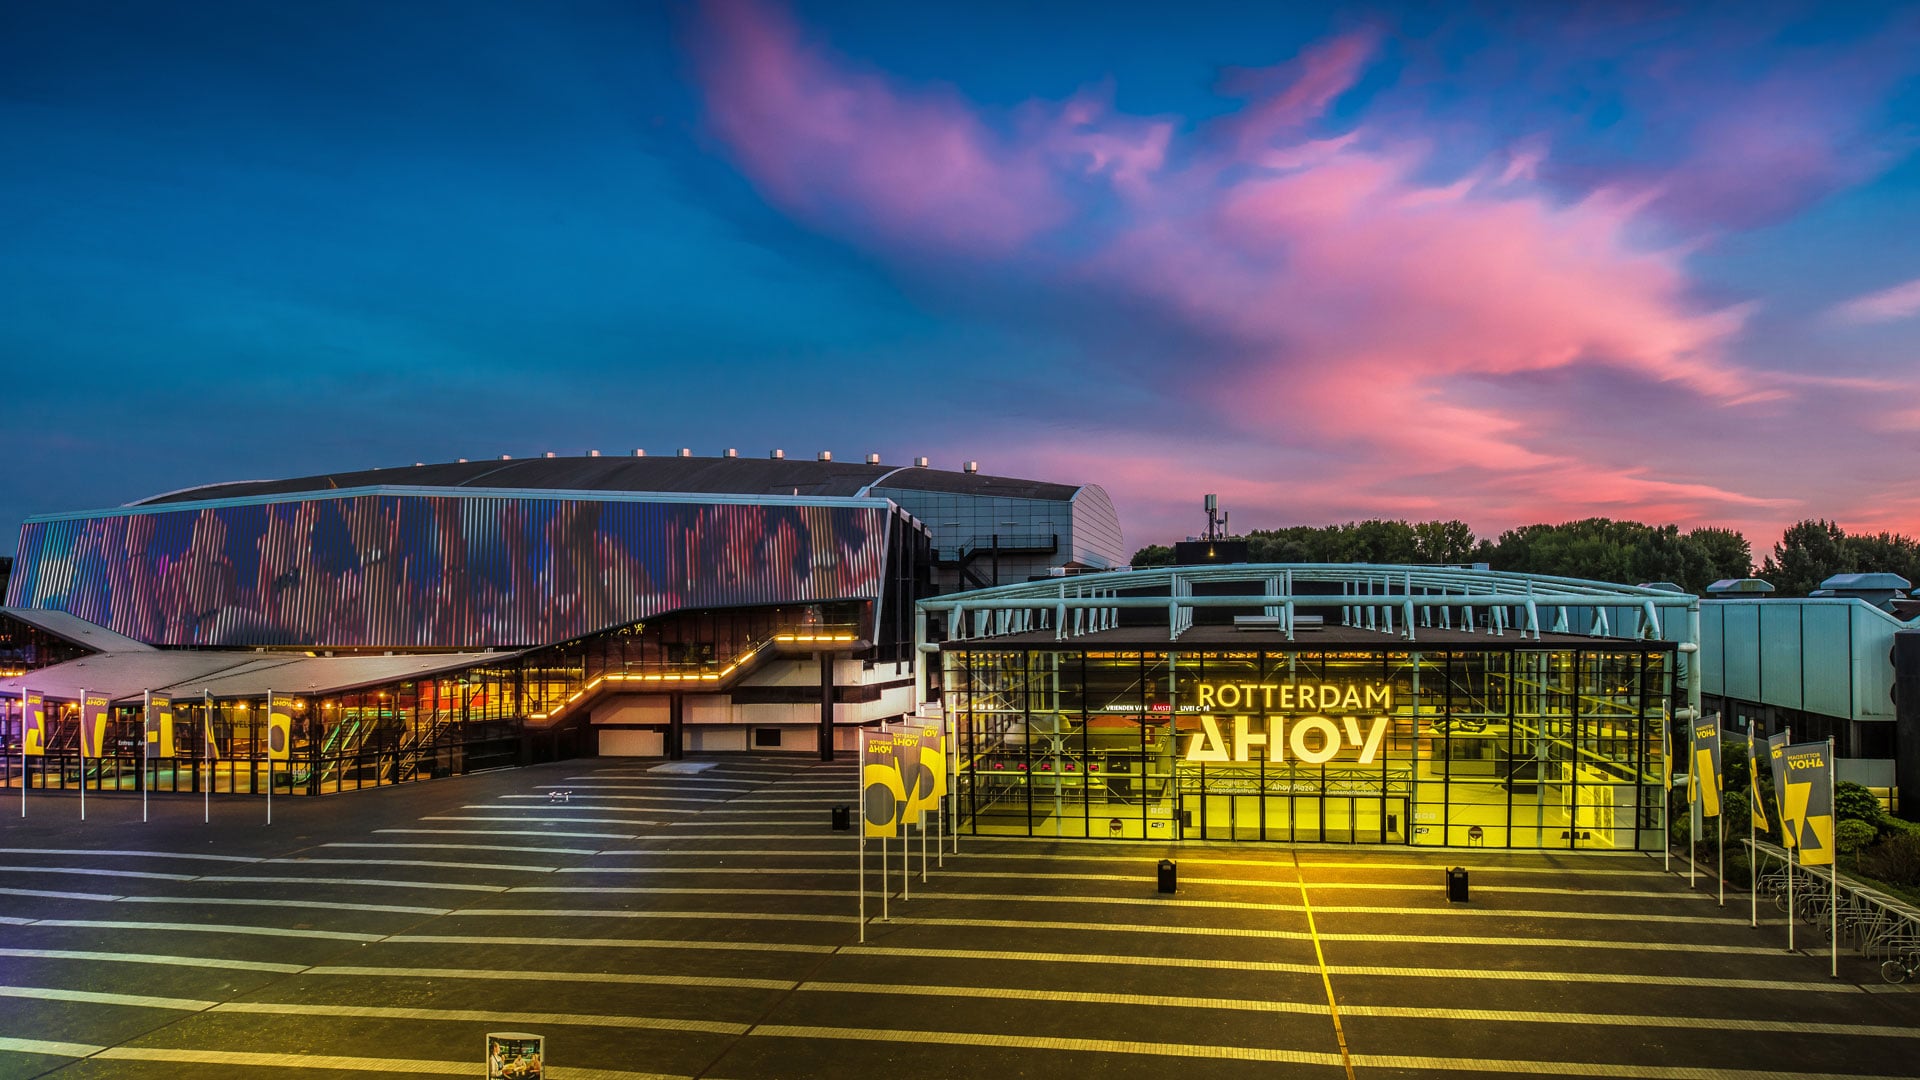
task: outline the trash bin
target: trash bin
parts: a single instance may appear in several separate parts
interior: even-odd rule
[[[851,828],[851,808],[847,805],[837,805],[832,808],[832,829],[838,831],[845,831]]]
[[[1158,887],[1158,892],[1169,894],[1176,892],[1177,888],[1177,865],[1173,860],[1163,859],[1159,861],[1157,869]]]
[[[1445,881],[1447,897],[1450,902],[1469,902],[1469,878],[1468,873],[1463,867],[1454,867],[1445,870]]]

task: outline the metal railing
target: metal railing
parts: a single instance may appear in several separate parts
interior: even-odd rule
[[[1837,922],[1841,940],[1867,958],[1913,962],[1920,960],[1920,907],[1834,872],[1829,866],[1806,866],[1795,864],[1790,868],[1794,879],[1791,916],[1816,925],[1824,935]],[[1756,887],[1783,911],[1788,909],[1788,852],[1766,841],[1741,840],[1752,848]]]

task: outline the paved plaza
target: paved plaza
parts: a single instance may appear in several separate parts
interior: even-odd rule
[[[653,760],[583,760],[326,798],[276,799],[269,827],[263,799],[216,799],[208,825],[198,797],[155,798],[146,824],[137,795],[78,799],[32,793],[24,821],[9,804],[0,825],[0,1077],[480,1076],[487,1031],[545,1034],[550,1076],[563,1078],[1056,1077],[1222,1078],[1531,1075],[1646,1077],[1910,1077],[1920,1073],[1920,994],[1880,983],[1875,966],[1846,953],[1834,980],[1817,930],[1801,928],[1801,953],[1786,952],[1784,916],[1769,908],[1753,929],[1744,892],[1718,906],[1705,878],[1696,890],[1648,854],[1433,853],[1404,848],[966,839],[921,881],[916,840],[910,898],[901,896],[897,844],[884,923],[875,891],[865,944],[856,942],[856,838],[830,828],[830,807],[854,802],[854,765],[733,755],[657,772]],[[1441,869],[1454,862],[1471,870],[1471,902],[1448,904]],[[1155,862],[1178,859],[1179,892],[1156,892]],[[881,862],[871,845],[867,882],[876,889]]]

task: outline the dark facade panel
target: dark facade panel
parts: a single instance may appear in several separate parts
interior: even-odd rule
[[[64,611],[149,644],[176,646],[317,646],[347,648],[516,648],[562,641],[681,609],[879,598],[888,534],[886,506],[773,506],[505,497],[384,494],[106,514],[26,524],[8,594],[10,606]]]

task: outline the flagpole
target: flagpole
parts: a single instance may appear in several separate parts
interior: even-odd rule
[[[203,690],[203,734],[201,754],[206,764],[206,781],[203,790],[203,823],[210,823],[210,798],[211,788],[214,781],[214,771],[212,763],[213,735],[213,701],[210,690]]]
[[[21,761],[21,818],[27,818],[27,790],[29,780],[27,770],[26,720],[27,716],[26,698],[27,692],[23,685],[21,689],[20,729]]]
[[[1749,729],[1749,841],[1749,870],[1751,899],[1750,926],[1757,929],[1757,901],[1758,859],[1756,817],[1759,805],[1760,792],[1757,783],[1757,765],[1758,761],[1756,736],[1758,720],[1751,722]]]
[[[1688,780],[1689,814],[1690,831],[1689,840],[1689,889],[1694,888],[1697,874],[1697,842],[1701,819],[1698,798],[1698,764],[1697,759],[1690,765]]]
[[[858,838],[859,930],[858,940],[864,944],[865,919],[864,908],[865,895],[864,886],[865,852],[865,840],[866,828],[864,806],[864,780],[865,758],[865,739],[862,735],[856,737],[859,744],[859,769],[856,777],[857,795],[856,805],[861,811],[858,824],[859,832]]]
[[[1671,834],[1670,830],[1672,773],[1671,750],[1671,726],[1666,707],[1663,704],[1662,715],[1663,724],[1662,729],[1663,781],[1664,788],[1662,812],[1663,854],[1663,872],[1671,873]]]
[[[1787,846],[1787,900],[1788,949],[1791,953],[1795,948],[1795,920],[1794,867],[1797,860],[1798,846],[1798,836],[1791,838]],[[1786,819],[1786,811],[1784,805],[1778,805],[1777,809],[1782,817],[1782,832],[1783,840],[1788,840],[1789,823]],[[1786,745],[1791,746],[1791,726],[1783,728],[1786,735]],[[1784,757],[1774,766],[1778,770],[1784,770],[1786,766]],[[1776,786],[1777,795],[1781,788]],[[1776,776],[1782,775],[1776,771]]]
[[[1830,855],[1829,871],[1830,889],[1830,912],[1831,977],[1838,978],[1837,887],[1838,867],[1837,828],[1839,821],[1836,799],[1836,785],[1837,761],[1835,757],[1835,740],[1831,735],[1828,741],[1827,768],[1829,783],[1829,808],[1830,820],[1833,824],[1835,840]]]
[[[273,711],[273,693],[269,689],[266,702],[267,744],[268,753],[267,758],[267,785],[266,824],[270,826],[272,822],[273,770],[273,760],[271,744],[272,739]]]
[[[143,823],[149,823],[148,780],[148,769],[151,759],[151,745],[146,725],[152,707],[151,698],[151,690],[146,690],[143,701],[141,745],[142,749],[140,782],[143,798]]]
[[[86,817],[86,801],[85,803],[87,762],[86,747],[87,737],[85,729],[86,725],[86,700],[87,692],[83,687],[80,694],[79,713],[79,739],[80,773],[79,777],[80,789],[80,820],[84,822]]]

